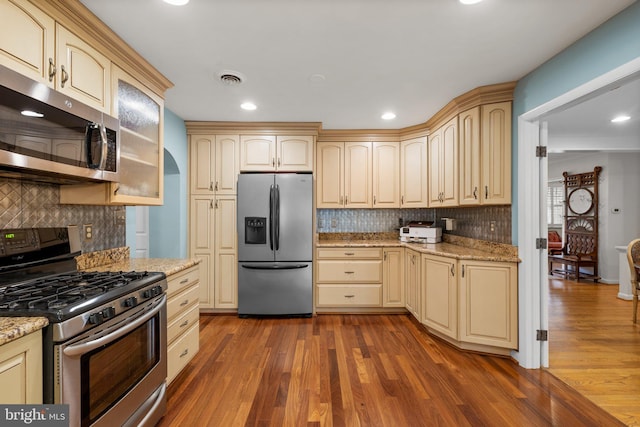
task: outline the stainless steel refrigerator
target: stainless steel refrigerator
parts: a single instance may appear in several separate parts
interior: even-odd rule
[[[270,315],[311,315],[313,310],[312,260],[313,242],[313,180],[311,174],[286,173],[282,174],[239,174],[238,181],[237,233],[238,237],[238,313],[240,317]]]

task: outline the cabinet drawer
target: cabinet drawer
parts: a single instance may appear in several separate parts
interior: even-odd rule
[[[199,286],[196,284],[184,290],[180,293],[176,295],[171,296],[168,300],[167,305],[167,318],[170,323],[173,318],[179,315],[185,311],[188,307],[198,300],[199,296]]]
[[[187,332],[170,345],[168,346],[167,355],[167,383],[169,384],[186,365],[194,356],[199,351],[199,329],[197,324],[191,327]]]
[[[318,293],[317,306],[360,306],[364,307],[381,306],[381,301],[382,289],[381,285],[365,285],[351,286],[345,285],[341,286],[327,285],[319,285],[317,288]]]
[[[187,311],[180,315],[168,324],[167,331],[167,341],[170,345],[176,338],[186,331],[192,326],[198,323],[199,317],[199,308],[198,304],[193,303]]]
[[[352,260],[354,261],[329,260],[317,261],[317,281],[321,282],[342,283],[346,282],[353,283],[380,283],[382,280],[382,260]]]
[[[317,251],[317,259],[382,259],[382,248],[319,248]]]
[[[199,280],[199,274],[197,266],[187,269],[173,275],[169,276],[167,280],[168,284],[168,288],[167,293],[168,297],[178,293],[182,290],[190,286]]]

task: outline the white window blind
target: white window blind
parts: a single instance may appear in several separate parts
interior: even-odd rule
[[[563,226],[564,206],[564,188],[562,182],[548,182],[547,201],[547,206],[548,210],[547,215],[548,226],[551,228],[559,228]]]

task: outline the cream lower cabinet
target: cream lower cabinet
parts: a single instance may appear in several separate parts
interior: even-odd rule
[[[0,346],[0,385],[0,403],[5,404],[42,404],[42,394],[43,390],[42,375],[42,331],[37,331]]]
[[[458,299],[457,260],[451,258],[422,254],[422,317],[421,322],[428,327],[454,339],[458,339],[458,326],[457,322],[458,312]]]
[[[319,310],[323,308],[360,307],[382,307],[383,256],[381,248],[346,248],[317,248],[315,273],[316,289],[316,306]]]
[[[200,309],[237,309],[237,247],[236,208],[237,200],[235,195],[209,196],[191,196],[190,206],[189,239],[190,257],[200,259]]]
[[[167,277],[168,286],[167,293],[167,342],[168,348],[167,353],[168,357],[167,364],[167,383],[170,384],[191,359],[195,356],[199,349],[199,266],[197,265]]]
[[[421,285],[422,281],[421,276],[421,254],[413,249],[406,248],[404,257],[405,281],[405,305],[408,311],[419,321],[421,321],[421,310],[420,305]]]
[[[383,296],[383,307],[396,307],[401,308],[405,307],[404,269],[404,248],[383,248],[383,278],[382,282]]]
[[[513,263],[470,261],[460,261],[459,294],[459,336],[461,341],[471,343],[511,349],[517,349],[518,345],[517,284],[517,265]]]

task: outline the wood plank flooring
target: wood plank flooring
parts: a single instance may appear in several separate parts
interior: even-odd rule
[[[549,372],[562,380],[626,424],[632,426],[640,426],[640,324],[632,324],[632,302],[623,300],[617,298],[618,286],[573,281],[551,278],[549,282],[550,295],[549,312]]]
[[[231,315],[201,316],[200,351],[169,388],[167,412],[159,426],[512,426],[614,426],[623,424],[545,370],[525,370],[509,359],[462,352],[431,336],[410,316],[402,315],[322,315],[308,319],[241,319]]]

